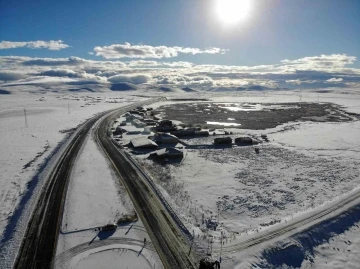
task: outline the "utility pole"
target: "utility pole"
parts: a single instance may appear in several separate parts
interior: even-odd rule
[[[207,238],[208,244],[207,249],[207,253],[208,255],[211,254],[210,249],[210,240],[211,239]]]
[[[220,251],[220,255],[219,262],[221,263],[222,248],[223,242],[223,231],[221,231],[221,241],[220,242],[221,246]]]
[[[26,109],[24,107],[24,113],[25,123],[25,127],[28,128],[28,124],[27,119]]]

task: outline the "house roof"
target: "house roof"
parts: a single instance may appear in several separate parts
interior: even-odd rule
[[[167,139],[171,138],[174,139],[178,139],[176,136],[168,133],[163,133],[165,134],[160,134],[161,139]]]
[[[148,139],[147,137],[143,136],[141,137],[135,138],[130,140],[131,143],[135,148],[140,147],[154,147],[154,148],[158,146],[155,142]]]
[[[158,150],[152,153],[155,154],[158,156],[162,156],[176,154],[183,154],[183,152],[177,149],[173,148],[165,148]]]

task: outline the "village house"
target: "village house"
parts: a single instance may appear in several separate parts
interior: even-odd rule
[[[143,137],[138,137],[130,140],[130,145],[135,148],[158,148],[158,145],[153,141],[147,138],[146,136],[141,136]]]

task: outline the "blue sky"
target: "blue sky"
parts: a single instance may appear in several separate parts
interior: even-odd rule
[[[89,1],[77,0],[68,1],[41,0],[31,1],[21,0],[19,1],[0,1],[0,41],[19,42],[60,40],[68,46],[55,50],[44,47],[40,48],[36,45],[19,45],[14,49],[8,44],[6,48],[0,49],[0,56],[24,56],[42,58],[67,58],[73,56],[89,60],[114,60],[119,61],[141,59],[133,56],[109,58],[109,54],[96,54],[95,47],[105,47],[118,44],[123,45],[127,42],[132,45],[122,49],[133,50],[131,46],[176,47],[198,49],[202,53],[180,51],[168,57],[154,59],[158,61],[186,61],[198,65],[202,64],[248,66],[271,65],[277,64],[286,59],[293,60],[324,55],[337,55],[344,54],[355,58],[348,67],[360,69],[360,18],[360,0],[252,0],[250,10],[246,19],[238,23],[230,25],[224,24],[214,11],[215,0],[121,0],[117,1],[97,0]],[[210,48],[219,48],[218,53],[205,51]],[[143,56],[142,60],[147,59],[154,60],[153,57]]]

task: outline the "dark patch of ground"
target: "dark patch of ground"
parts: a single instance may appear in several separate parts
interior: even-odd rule
[[[79,92],[84,91],[95,92],[95,91],[89,88],[85,87],[81,88],[78,88],[68,89],[68,91],[73,92]]]
[[[171,88],[165,87],[159,87],[159,90],[166,92],[172,92],[173,90]]]
[[[11,92],[6,90],[0,89],[0,94],[11,94]]]
[[[110,88],[110,90],[115,91],[123,91],[136,90],[136,88],[130,84],[128,83],[115,83],[117,84],[112,84]]]
[[[341,107],[337,105],[329,103],[284,103],[280,104],[274,103],[270,104],[266,104],[267,108],[259,111],[233,111],[223,108],[224,104],[214,103],[207,103],[187,103],[168,105],[160,107],[153,112],[156,114],[162,113],[165,118],[172,120],[178,120],[189,126],[197,126],[213,128],[225,128],[221,125],[207,125],[206,121],[234,123],[242,124],[239,126],[233,126],[234,128],[260,130],[264,129],[273,128],[284,123],[302,121],[325,122],[342,122],[353,121],[356,116],[347,112],[343,111]],[[254,103],[247,103],[247,105],[257,105]],[[228,121],[229,117],[236,120]],[[276,107],[274,106],[281,106],[286,108]]]
[[[188,87],[185,87],[181,89],[184,91],[187,92],[197,92],[195,90]]]

